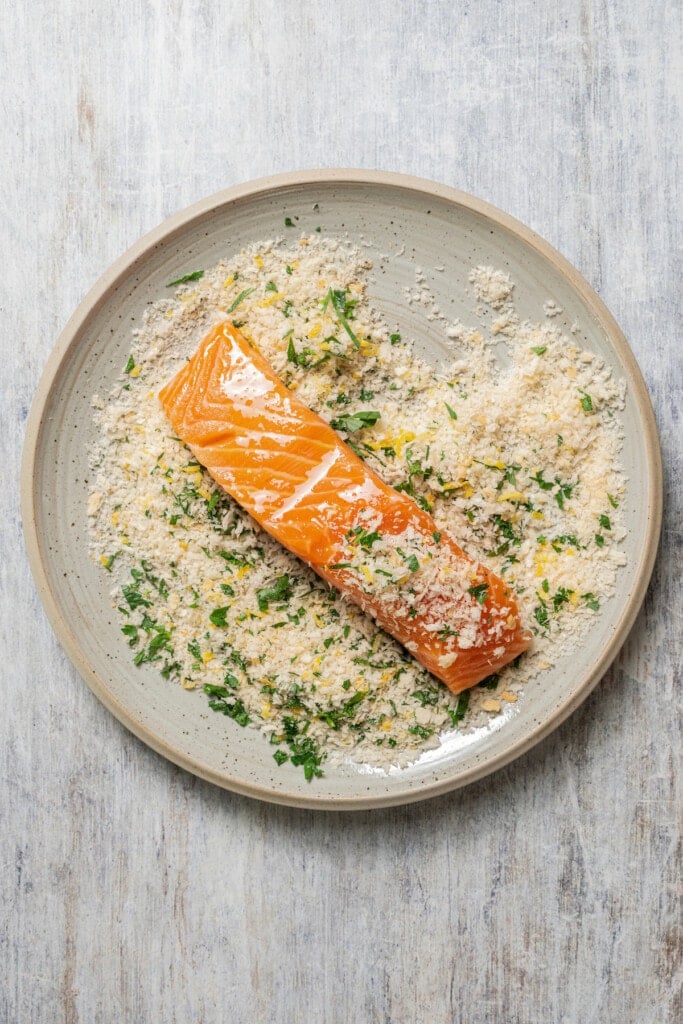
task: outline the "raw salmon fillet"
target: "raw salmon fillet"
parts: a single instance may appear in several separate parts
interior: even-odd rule
[[[516,600],[503,580],[467,556],[413,499],[387,485],[344,443],[332,428],[291,393],[260,354],[230,322],[224,321],[211,330],[190,360],[160,392],[160,401],[178,437],[183,440],[214,479],[271,535],[366,612],[454,693],[472,686],[512,660],[529,646],[531,636],[522,629]]]

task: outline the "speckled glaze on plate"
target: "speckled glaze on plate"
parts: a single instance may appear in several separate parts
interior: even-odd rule
[[[654,417],[643,379],[626,341],[605,306],[574,268],[530,229],[485,203],[449,187],[402,175],[368,171],[326,170],[279,175],[232,188],[191,206],[145,236],[111,267],[84,299],[65,328],[47,364],[29,417],[21,479],[23,522],[32,571],[50,621],[78,671],[105,706],[145,743],[178,765],[225,788],[272,802],[331,809],[359,809],[416,801],[462,786],[504,765],[546,736],[584,700],[617,654],[640,608],[653,566],[660,531],[662,494],[660,454]],[[347,235],[359,244],[369,241],[380,252],[399,252],[371,284],[368,297],[408,337],[420,338],[421,354],[438,363],[443,352],[420,311],[406,305],[401,288],[414,282],[414,267],[446,267],[429,283],[445,316],[472,322],[473,301],[465,286],[471,266],[482,263],[509,271],[516,285],[515,300],[522,317],[541,320],[543,302],[552,298],[565,312],[553,322],[566,329],[578,320],[580,344],[600,354],[626,386],[624,463],[630,482],[624,505],[628,566],[621,572],[618,594],[604,605],[584,645],[526,686],[522,699],[488,726],[429,753],[413,766],[386,774],[350,765],[326,768],[324,777],[307,784],[300,769],[276,765],[262,733],[241,727],[208,709],[204,697],[163,680],[151,665],[135,669],[109,597],[110,580],[88,556],[86,509],[89,471],[88,450],[93,434],[91,399],[94,390],[106,396],[128,358],[130,335],[148,304],[166,295],[166,281],[199,267],[207,268],[251,242],[282,235],[285,215],[296,219],[297,234],[321,226],[325,235]]]

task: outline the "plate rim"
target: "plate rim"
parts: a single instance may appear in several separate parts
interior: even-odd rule
[[[87,292],[63,328],[45,363],[27,420],[20,476],[21,514],[28,561],[41,602],[57,638],[78,673],[100,702],[136,737],[172,763],[224,789],[275,804],[323,810],[363,810],[407,804],[435,797],[468,785],[506,766],[545,739],[582,704],[613,662],[624,643],[641,608],[650,581],[659,544],[663,506],[663,470],[658,432],[652,403],[640,367],[624,335],[608,308],[578,270],[533,229],[486,201],[451,186],[408,174],[368,169],[332,168],[278,173],[241,183],[207,196],[170,216],[145,234],[111,264]],[[648,487],[647,530],[631,593],[608,642],[578,688],[544,721],[535,725],[515,743],[454,777],[445,777],[412,789],[386,794],[329,798],[275,790],[228,776],[196,758],[187,756],[138,721],[112,694],[84,654],[53,593],[38,537],[35,475],[45,411],[51,388],[87,325],[116,286],[147,253],[198,220],[225,206],[263,194],[303,185],[350,184],[393,187],[441,199],[488,218],[523,241],[557,269],[579,295],[608,338],[630,380],[634,402],[643,431]]]

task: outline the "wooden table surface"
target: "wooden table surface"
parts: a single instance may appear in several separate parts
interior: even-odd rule
[[[277,2],[21,0],[5,13],[0,38],[2,125],[2,373],[0,590],[2,595],[2,898],[0,1023],[199,1022],[390,1022],[394,1024],[607,1022],[651,1024],[680,1020],[680,691],[676,690],[681,638],[681,357],[676,169],[680,154],[680,7],[657,0],[558,0]],[[104,710],[67,662],[39,605],[24,553],[16,486],[25,418],[46,357],[76,303],[115,257],[165,216],[222,187],[275,171],[320,166],[380,167],[438,179],[485,198],[531,225],[571,260],[604,298],[628,337],[651,389],[664,449],[667,493],[663,544],[645,607],[617,662],[584,706],[547,741],[506,769],[464,791],[417,806],[350,815],[304,812],[252,802],[198,781],[148,750]]]

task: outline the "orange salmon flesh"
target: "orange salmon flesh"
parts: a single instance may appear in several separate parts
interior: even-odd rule
[[[262,356],[229,321],[222,321],[207,334],[190,360],[160,392],[160,401],[176,433],[215,480],[268,533],[376,621],[453,692],[460,692],[500,669],[530,646],[531,635],[522,628],[516,598],[502,579],[469,557],[411,497],[390,487],[357,456],[335,431],[289,391]]]

